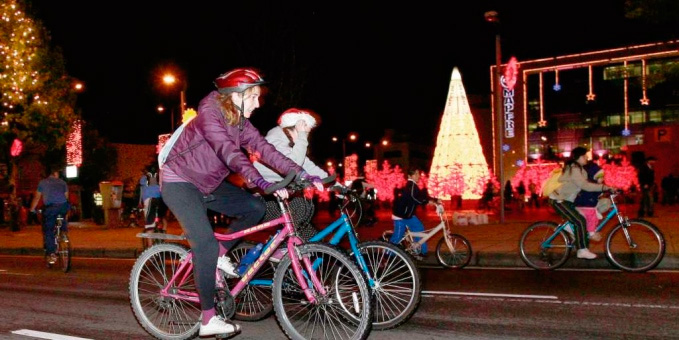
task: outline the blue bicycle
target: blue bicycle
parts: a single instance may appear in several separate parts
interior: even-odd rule
[[[327,244],[338,245],[346,236],[349,244],[349,252],[365,275],[374,295],[374,315],[372,329],[383,330],[394,328],[404,323],[415,313],[421,299],[421,288],[420,273],[412,257],[399,246],[383,241],[360,242],[354,227],[347,213],[347,204],[341,207],[341,216],[324,229],[312,237],[308,242],[322,242],[328,238]],[[269,267],[260,269],[256,277],[242,293],[235,297],[236,306],[235,319],[247,321],[254,321],[262,319],[270,314],[273,309],[271,301],[271,288],[273,273],[276,265],[275,261],[270,261]],[[239,244],[229,254],[238,264],[255,245],[249,242]],[[339,193],[347,194],[348,188],[336,185],[332,189]],[[259,248],[267,249],[268,244]],[[344,315],[353,315],[351,312]]]

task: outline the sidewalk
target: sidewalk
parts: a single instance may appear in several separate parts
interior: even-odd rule
[[[506,211],[504,224],[499,224],[499,216],[489,215],[489,224],[461,226],[452,225],[453,232],[463,235],[470,241],[473,251],[473,258],[468,266],[495,267],[526,267],[518,255],[518,244],[520,235],[529,224],[538,220],[559,220],[558,216],[549,207],[527,208],[522,212]],[[95,257],[136,258],[141,251],[141,240],[135,235],[143,230],[139,228],[110,228],[87,221],[82,222],[71,222],[69,234],[72,244],[75,257]],[[656,205],[656,217],[646,219],[658,226],[664,235],[666,243],[666,254],[658,269],[679,269],[679,206],[666,206]],[[11,232],[8,227],[0,227],[0,254],[27,255],[43,255],[42,244],[42,235],[40,225],[23,227],[19,232]],[[379,209],[377,213],[378,221],[373,227],[360,226],[358,230],[360,240],[365,241],[379,239],[383,231],[393,229],[389,209]],[[614,269],[607,261],[603,252],[603,242],[590,244],[590,249],[600,256],[594,260],[583,260],[573,257],[565,264],[564,268],[595,268]],[[427,207],[426,212],[418,211],[426,227],[434,227],[439,221],[432,207]],[[423,265],[438,266],[434,254],[436,244],[440,238],[439,234],[427,243],[430,253]],[[314,224],[319,228],[327,225],[333,220],[324,209],[317,213]],[[176,221],[169,223],[168,233],[181,234],[181,229]],[[268,232],[254,234],[252,240],[258,240],[270,235]],[[635,216],[636,204],[622,207]],[[448,215],[451,220],[455,211],[447,207]],[[610,230],[610,226],[603,230],[604,235]]]

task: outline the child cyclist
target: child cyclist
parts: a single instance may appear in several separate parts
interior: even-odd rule
[[[419,169],[410,169],[407,175],[408,179],[404,187],[397,191],[393,202],[392,219],[394,222],[394,232],[390,240],[391,243],[398,244],[404,236],[406,225],[412,232],[420,232],[425,230],[424,225],[414,213],[415,209],[418,205],[435,204],[442,204],[440,199],[429,197],[426,191],[421,190],[417,184],[420,178],[420,173]],[[421,256],[417,260],[422,260],[427,254],[427,246],[426,243],[421,246]],[[419,237],[414,239],[419,242]]]

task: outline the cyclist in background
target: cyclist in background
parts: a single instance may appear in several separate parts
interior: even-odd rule
[[[264,80],[256,70],[248,68],[238,68],[220,75],[214,82],[216,88],[200,101],[197,115],[178,129],[161,151],[160,164],[162,198],[179,222],[190,244],[193,253],[194,275],[202,312],[199,336],[229,335],[240,331],[240,326],[218,316],[215,307],[215,275],[217,268],[229,276],[238,276],[233,265],[225,254],[239,241],[218,242],[213,233],[213,229],[208,218],[207,209],[230,216],[236,217],[230,225],[230,232],[236,232],[255,225],[265,213],[265,205],[260,199],[225,180],[232,173],[240,174],[247,184],[265,190],[273,185],[262,177],[242,150],[260,153],[263,161],[272,166],[281,173],[297,172],[301,177],[310,181],[321,191],[323,186],[320,178],[305,173],[301,167],[276,150],[259,132],[248,119],[259,106]],[[287,189],[280,189],[275,193],[284,198],[288,197]]]
[[[442,204],[440,199],[429,197],[426,191],[421,190],[417,184],[420,178],[420,173],[419,169],[410,169],[407,175],[408,179],[404,187],[397,191],[393,202],[392,218],[394,222],[394,232],[390,240],[391,243],[398,244],[404,235],[406,226],[413,232],[421,232],[425,230],[424,225],[414,213],[415,209],[418,205],[435,204]],[[422,260],[427,254],[427,245],[425,242],[421,248],[421,256],[417,260]],[[415,237],[416,243],[421,238]]]
[[[586,219],[576,208],[574,201],[581,190],[593,192],[600,192],[613,189],[612,187],[602,184],[589,182],[587,178],[587,172],[583,167],[587,162],[587,149],[583,147],[576,147],[571,152],[570,158],[566,162],[563,168],[562,175],[559,177],[560,187],[549,195],[549,202],[559,215],[571,222],[573,224],[575,240],[575,245],[577,249],[577,257],[585,259],[594,259],[598,256],[588,249],[589,238],[588,240]]]
[[[309,174],[322,178],[328,177],[328,173],[311,161],[307,156],[308,146],[308,136],[311,130],[318,125],[319,120],[317,115],[311,110],[292,108],[283,112],[278,120],[278,125],[269,130],[265,138],[270,143],[280,152],[302,167]],[[299,193],[294,197],[289,199],[290,210],[298,232],[302,238],[306,241],[315,235],[316,231],[311,222],[313,208],[313,202],[303,197],[304,193]],[[280,181],[284,178],[271,167],[259,160],[255,160],[254,165],[264,179],[271,183]],[[262,222],[270,221],[281,216],[281,212],[277,202],[269,198],[265,198],[266,212]]]
[[[64,216],[64,222],[61,229],[64,234],[68,231],[67,214],[70,208],[68,201],[68,186],[66,182],[60,178],[58,170],[53,170],[55,169],[50,167],[48,176],[40,181],[36,192],[31,203],[30,212],[34,214],[41,198],[43,199],[42,220],[42,228],[44,245],[48,258],[49,264],[54,264],[57,260],[54,230],[58,215]]]

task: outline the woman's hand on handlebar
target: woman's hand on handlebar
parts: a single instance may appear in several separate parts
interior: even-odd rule
[[[287,199],[289,196],[288,189],[284,188],[283,188],[275,191],[274,194],[275,195],[283,199]]]

